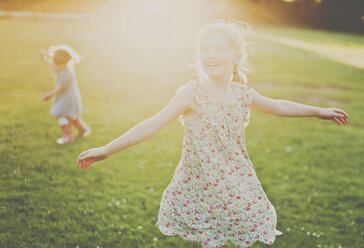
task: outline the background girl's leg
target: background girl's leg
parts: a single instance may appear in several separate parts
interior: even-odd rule
[[[62,138],[57,139],[57,143],[62,144],[70,143],[73,142],[74,138],[72,131],[72,122],[66,117],[57,117],[57,121],[61,129],[63,136]]]
[[[74,125],[75,125],[78,130],[78,137],[84,137],[88,136],[91,132],[91,130],[90,128],[84,121],[80,116],[76,116],[75,118],[71,118],[73,119],[72,121]]]

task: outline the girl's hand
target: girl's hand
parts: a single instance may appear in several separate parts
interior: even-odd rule
[[[46,58],[46,51],[42,48],[40,48],[40,52],[41,58],[42,60],[45,56]]]
[[[327,120],[331,120],[338,124],[339,125],[344,125],[348,124],[349,120],[349,116],[343,110],[334,108],[321,108],[318,113],[317,118]]]
[[[46,92],[43,97],[43,99],[42,97],[43,101],[46,101],[50,99],[53,95],[52,93],[48,92]]]
[[[46,51],[42,48],[40,50],[40,57],[41,61],[42,61],[51,66],[54,66],[53,59],[49,58],[47,55]]]
[[[103,146],[99,148],[96,148],[90,149],[81,153],[78,158],[77,162],[82,170],[84,170],[88,168],[92,163],[98,161],[103,160],[109,157],[110,155],[106,153],[106,151]]]

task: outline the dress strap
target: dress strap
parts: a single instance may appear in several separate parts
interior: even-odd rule
[[[205,105],[209,103],[209,101],[208,96],[204,95],[202,91],[201,84],[193,80],[192,80],[188,83],[194,88],[195,98],[197,102],[201,105]]]
[[[239,97],[243,101],[244,105],[248,106],[252,104],[253,100],[252,91],[251,87],[245,84],[240,83],[236,82],[232,82],[232,85],[237,89]]]

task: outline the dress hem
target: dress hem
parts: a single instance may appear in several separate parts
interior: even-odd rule
[[[261,239],[254,239],[254,241],[249,241],[249,244],[244,244],[242,245],[239,243],[230,239],[231,238],[226,238],[225,241],[217,246],[207,246],[211,248],[218,248],[225,245],[230,241],[233,244],[239,247],[244,248],[250,247],[258,241],[268,245],[272,245],[274,242],[276,238],[276,236],[279,236],[283,234],[283,233],[276,229],[275,228],[275,233],[272,240],[265,241]],[[180,237],[184,240],[190,242],[197,243],[201,243],[203,242],[201,238],[197,239],[190,239],[186,237],[181,233],[177,231],[172,231],[176,234],[171,234],[170,231],[164,231],[157,221],[157,223],[154,225],[157,225],[160,232],[165,235],[168,236],[174,236],[178,235]]]

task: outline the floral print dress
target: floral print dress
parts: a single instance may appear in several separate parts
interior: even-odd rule
[[[172,181],[163,193],[157,223],[161,232],[166,235],[180,235],[183,239],[194,242],[202,242],[209,247],[220,247],[230,241],[239,247],[249,247],[257,240],[269,244],[274,242],[276,235],[282,234],[276,230],[277,219],[275,209],[268,199],[257,177],[253,166],[249,158],[245,142],[245,134],[244,130],[249,121],[252,99],[251,90],[249,86],[234,82],[230,83],[235,97],[230,103],[214,103],[209,96],[203,93],[200,83],[192,81],[181,87],[194,87],[195,98],[201,108],[197,111],[189,111],[179,118],[185,129],[181,160],[176,169]]]

